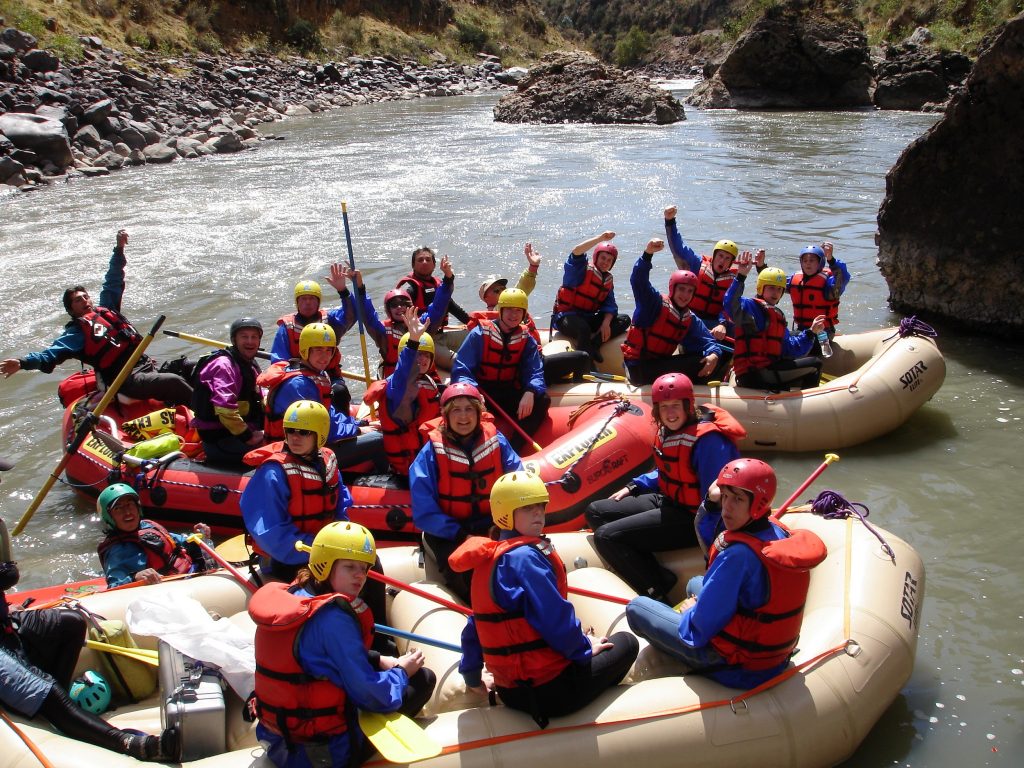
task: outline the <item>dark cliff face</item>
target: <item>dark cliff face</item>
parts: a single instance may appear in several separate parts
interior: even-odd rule
[[[886,178],[886,195],[878,214],[878,265],[890,288],[890,303],[894,309],[951,318],[970,328],[983,329],[1008,338],[1024,339],[1024,152],[1024,13],[993,34],[979,57],[961,93],[953,99],[943,119],[906,149]]]

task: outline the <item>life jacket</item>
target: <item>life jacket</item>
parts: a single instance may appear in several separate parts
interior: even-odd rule
[[[275,400],[279,389],[285,382],[298,376],[307,376],[316,384],[320,401],[329,411],[331,407],[332,384],[326,372],[317,373],[301,363],[296,364],[294,360],[274,362],[256,378],[256,385],[267,389],[264,425],[265,439],[280,440],[284,438],[283,425],[283,418],[286,408],[277,410]]]
[[[434,451],[438,469],[437,500],[442,510],[451,517],[460,520],[484,518],[490,520],[490,490],[499,477],[504,473],[500,445],[497,437],[498,431],[489,414],[482,414],[475,444],[469,454],[443,434],[443,422],[427,422],[427,437]]]
[[[399,354],[399,342],[407,330],[397,327],[391,319],[386,319],[382,321],[386,331],[386,335],[379,349],[381,356],[381,371],[383,378],[390,376],[396,368]]]
[[[192,407],[194,418],[206,422],[220,422],[211,400],[212,394],[207,386],[198,378],[201,372],[215,357],[226,356],[231,358],[234,366],[239,372],[241,383],[238,399],[239,412],[247,423],[255,423],[264,421],[264,410],[262,398],[256,383],[260,370],[255,361],[244,361],[232,347],[213,352],[199,359],[195,365],[191,383],[193,387]]]
[[[411,301],[421,314],[428,310],[434,299],[437,289],[442,285],[442,280],[432,275],[427,278],[421,278],[412,271],[397,282],[396,288],[401,288],[405,285],[412,285],[416,289]],[[443,332],[444,327],[448,324],[448,316],[447,311],[431,331],[431,335],[437,335]]]
[[[347,697],[345,690],[326,678],[315,677],[305,672],[296,656],[300,635],[305,624],[320,610],[329,605],[335,605],[354,617],[359,625],[364,646],[368,651],[372,641],[374,617],[362,599],[336,593],[314,596],[299,596],[290,591],[290,584],[278,582],[265,585],[250,598],[248,611],[256,626],[254,645],[256,663],[255,678],[256,703],[259,719],[263,725],[292,744],[324,740],[347,731],[346,709]]]
[[[726,272],[719,275],[715,274],[712,268],[712,258],[702,254],[700,267],[697,273],[698,282],[688,308],[697,315],[708,322],[713,318],[713,324],[717,325],[719,315],[722,309],[725,294],[734,280],[738,270],[735,264]]]
[[[817,315],[826,315],[826,330],[833,330],[838,320],[838,298],[832,298],[827,295],[829,272],[823,270],[808,278],[802,271],[792,276],[788,289],[793,305],[793,322],[797,330],[809,329]]]
[[[753,671],[770,669],[787,661],[797,644],[810,580],[809,571],[825,559],[828,551],[821,539],[810,531],[802,530],[792,532],[773,518],[774,523],[786,532],[786,539],[764,541],[748,533],[737,531],[724,531],[716,539],[709,553],[709,568],[719,552],[728,546],[739,543],[748,546],[757,556],[768,574],[768,601],[754,611],[738,606],[735,614],[720,632],[711,639],[711,646],[721,654],[730,665]]]
[[[118,544],[130,544],[138,546],[145,554],[148,566],[162,575],[182,574],[191,572],[193,562],[182,545],[178,544],[164,527],[154,521],[142,520],[137,531],[128,532],[117,529],[109,532],[97,547],[101,566],[105,568],[110,549]]]
[[[305,321],[296,313],[287,314],[277,319],[277,325],[285,327],[288,335],[289,351],[289,358],[296,359],[301,358],[299,341],[302,329],[310,323],[315,322],[328,324],[328,317],[329,313],[325,310],[319,308],[318,312],[319,316]],[[340,350],[336,347],[325,371],[332,381],[341,378],[341,359]]]
[[[341,481],[335,454],[329,448],[320,448],[323,468],[287,451],[280,441],[247,452],[242,460],[249,466],[258,466],[265,462],[270,461],[280,464],[285,474],[289,489],[288,512],[292,522],[301,533],[314,535],[336,518],[340,485]],[[254,550],[264,556],[269,556],[258,545],[254,538]]]
[[[694,316],[690,309],[679,310],[667,296],[661,295],[661,307],[655,320],[649,327],[643,328],[631,325],[627,333],[625,341],[621,346],[624,359],[634,361],[644,359],[668,357],[672,355],[687,333],[692,323]]]
[[[467,323],[467,331],[470,331],[484,320],[492,321],[496,324],[499,319],[499,312],[495,310],[477,310],[469,313],[469,320]],[[526,313],[521,324],[538,345],[542,346],[542,339],[533,319],[529,313]]]
[[[751,370],[765,368],[781,357],[783,340],[786,329],[786,320],[782,311],[777,307],[770,306],[761,298],[753,299],[764,311],[768,319],[762,332],[752,331],[752,327],[746,323],[737,324],[736,339],[733,365],[736,375],[742,375]]]
[[[77,325],[81,330],[85,340],[81,356],[82,361],[96,369],[101,379],[108,385],[114,380],[135,349],[141,342],[143,337],[122,314],[106,307],[97,306],[92,310],[69,322],[67,326]]]
[[[478,381],[485,383],[495,383],[507,385],[518,385],[520,365],[524,351],[528,342],[528,337],[521,325],[509,334],[504,334],[496,322],[484,320],[480,322],[482,331],[482,347],[479,368],[476,372]]]
[[[427,421],[440,417],[440,382],[435,375],[419,375],[416,380],[416,396],[412,406],[413,419],[407,425],[396,422],[388,410],[386,394],[387,381],[383,380],[376,381],[368,387],[363,399],[367,403],[376,405],[382,431],[384,451],[393,470],[398,473],[407,475],[411,464],[427,439],[419,431],[419,426]]]
[[[563,285],[558,289],[553,312],[558,313],[570,312],[595,313],[599,311],[613,287],[613,277],[611,272],[602,272],[591,262],[587,267],[583,280],[578,286],[572,287]]]
[[[699,407],[699,420],[676,431],[670,431],[664,427],[659,428],[655,441],[654,460],[658,473],[659,492],[695,513],[702,500],[698,477],[691,463],[692,450],[697,441],[707,434],[718,432],[736,442],[746,436],[746,430],[729,411],[717,406],[706,404]]]
[[[567,593],[567,581],[565,567],[548,539],[522,536],[499,541],[481,537],[472,537],[462,544],[449,559],[453,569],[460,571],[472,569],[470,595],[476,627],[487,669],[493,674],[495,684],[504,688],[541,685],[553,679],[572,663],[569,659],[549,646],[537,630],[529,624],[522,612],[508,612],[496,602],[492,589],[495,569],[501,556],[521,546],[533,546],[543,555],[554,571],[560,596],[565,600]]]

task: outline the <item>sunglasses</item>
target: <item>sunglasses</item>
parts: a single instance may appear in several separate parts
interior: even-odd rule
[[[400,300],[396,301],[394,300],[388,304],[388,308],[393,308],[397,307],[406,308],[413,306],[411,301],[402,301]]]
[[[285,428],[284,430],[285,434],[292,434],[301,437],[313,436],[317,434],[314,430],[302,429]]]

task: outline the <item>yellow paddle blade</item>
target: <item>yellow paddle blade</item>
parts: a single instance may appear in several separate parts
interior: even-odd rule
[[[441,753],[442,747],[411,719],[399,713],[382,714],[359,710],[358,716],[361,730],[385,759],[393,763],[404,764],[435,757]]]
[[[129,648],[92,640],[86,640],[86,646],[90,648],[104,652],[127,657],[137,661],[159,667],[158,652],[146,649],[136,648]]]
[[[239,534],[223,542],[214,549],[224,559],[234,564],[241,563],[247,563],[250,558],[250,551],[246,545],[245,538],[245,534]]]

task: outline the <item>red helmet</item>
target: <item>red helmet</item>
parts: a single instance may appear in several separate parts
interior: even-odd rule
[[[440,399],[440,404],[442,407],[451,400],[458,397],[466,397],[483,402],[482,396],[476,386],[465,382],[458,382],[447,385]]]
[[[693,272],[686,270],[677,270],[672,273],[669,282],[669,297],[674,291],[676,286],[681,285],[689,285],[696,289],[698,282],[698,278]]]
[[[719,486],[729,486],[745,490],[753,494],[750,510],[751,517],[756,520],[766,516],[771,510],[771,504],[776,492],[777,483],[774,471],[768,464],[760,460],[747,458],[740,458],[727,463],[719,473],[717,480]]]
[[[601,253],[607,252],[613,257],[612,265],[613,267],[618,256],[618,249],[614,244],[607,242],[598,245],[593,249],[592,256],[593,261],[596,265],[597,256]]]
[[[397,288],[387,291],[384,297],[384,307],[387,309],[392,301],[399,298],[403,298],[411,301],[408,293],[402,289]]]
[[[657,378],[652,385],[652,403],[658,403],[670,400],[693,400],[694,396],[692,382],[684,373],[668,373]]]

